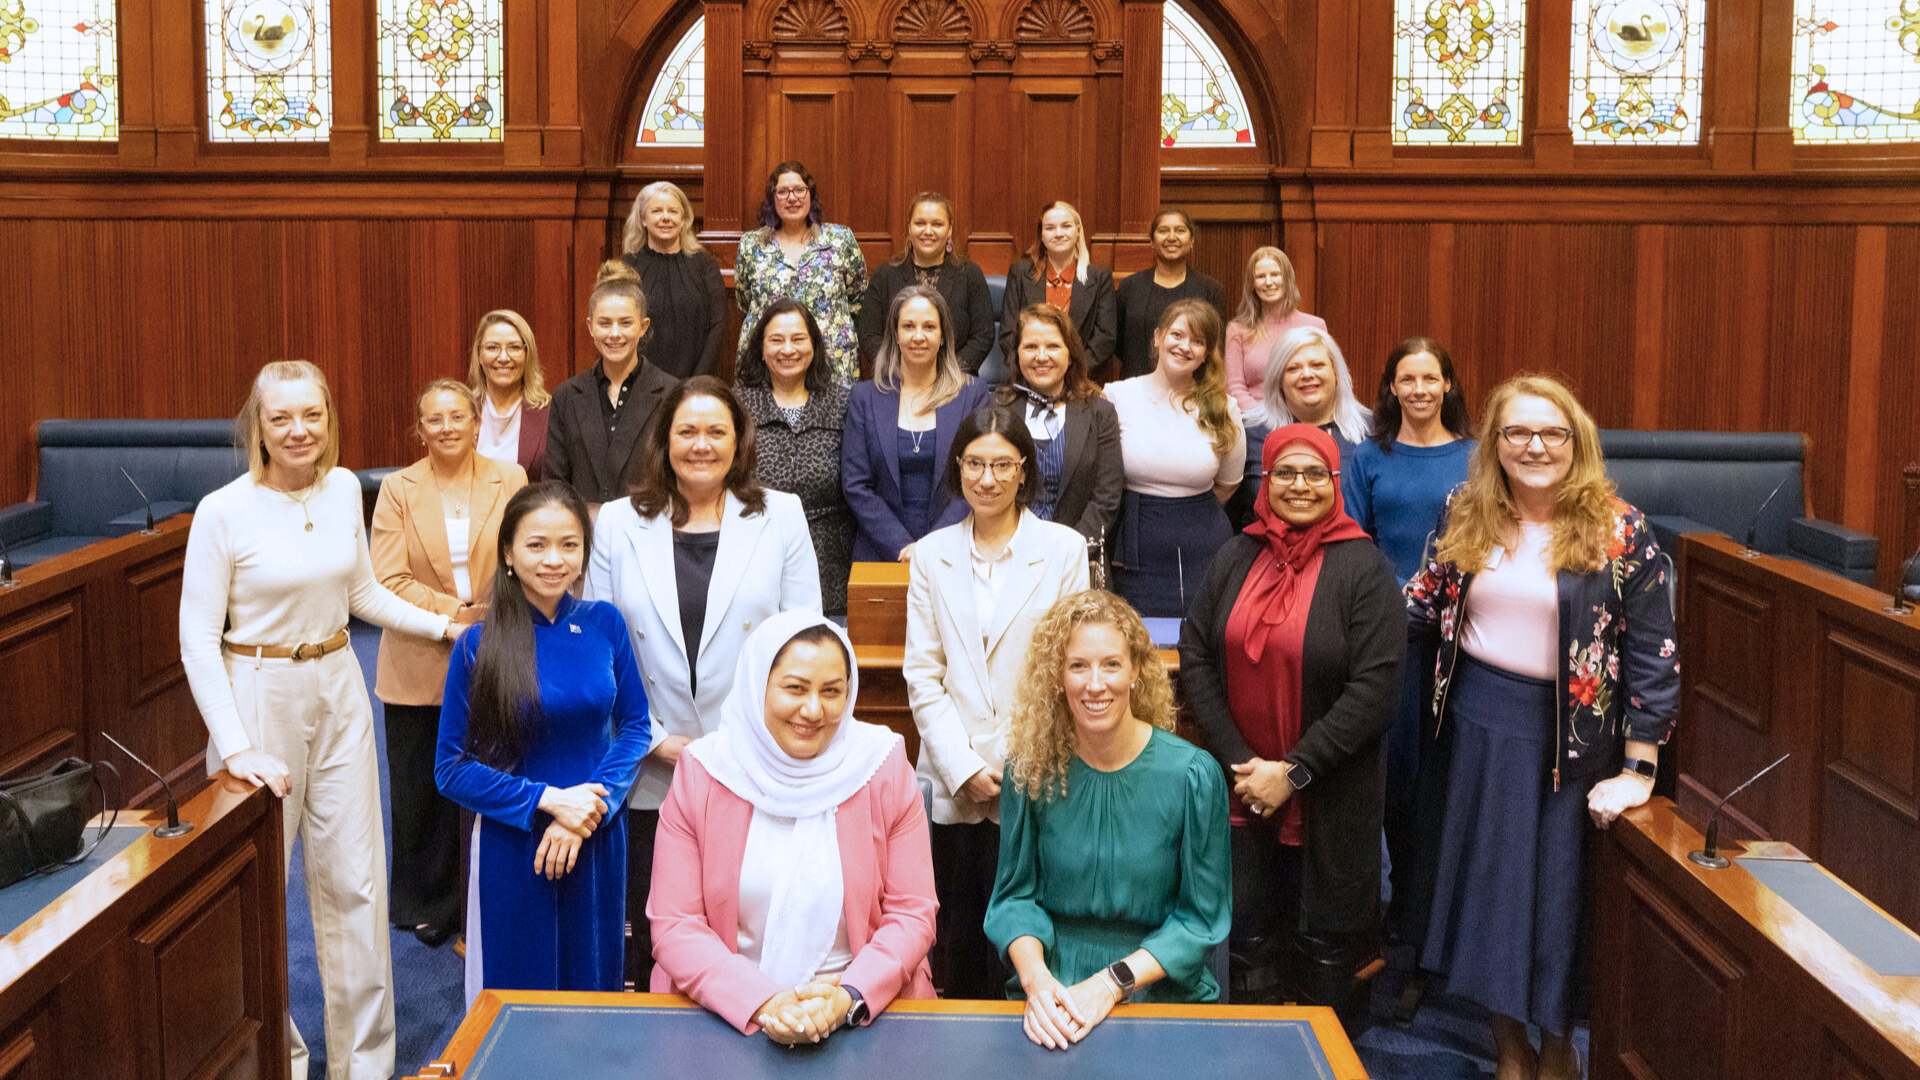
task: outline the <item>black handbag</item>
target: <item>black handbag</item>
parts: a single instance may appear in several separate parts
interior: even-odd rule
[[[90,763],[70,756],[38,774],[0,782],[0,889],[26,878],[85,860],[102,843],[117,820],[118,807],[89,842],[85,835],[86,823],[111,804],[100,773],[110,775],[118,787],[118,773],[105,761]]]

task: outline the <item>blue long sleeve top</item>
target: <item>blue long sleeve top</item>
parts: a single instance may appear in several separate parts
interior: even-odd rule
[[[497,823],[532,832],[536,824],[538,803],[545,788],[596,782],[607,788],[606,805],[622,807],[650,742],[650,726],[644,686],[624,619],[612,604],[564,596],[551,622],[536,609],[532,613],[540,695],[538,720],[522,761],[507,771],[477,760],[466,750],[472,668],[486,623],[466,632],[454,649],[445,687],[436,752],[435,778],[440,791],[455,802]]]
[[[1433,531],[1450,492],[1466,479],[1475,440],[1458,439],[1438,446],[1422,447],[1396,442],[1389,453],[1370,439],[1349,452],[1343,447],[1342,485],[1347,513],[1371,535],[1392,564],[1397,582],[1403,584],[1420,569],[1427,536]]]

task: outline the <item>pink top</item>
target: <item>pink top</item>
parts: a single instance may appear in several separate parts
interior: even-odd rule
[[[1272,347],[1284,333],[1306,326],[1325,331],[1326,325],[1322,318],[1297,310],[1282,318],[1264,318],[1251,336],[1238,322],[1230,323],[1225,333],[1226,384],[1229,393],[1244,414],[1264,415],[1262,385]]]
[[[682,992],[747,1035],[756,1032],[755,1013],[764,1000],[784,989],[737,951],[741,867],[754,807],[715,780],[692,754],[681,756],[659,817],[647,914],[651,924],[655,962],[649,989],[660,993]],[[843,984],[859,989],[875,1016],[897,997],[931,998],[935,995],[926,958],[934,939],[936,903],[927,824],[917,780],[898,745],[869,782],[835,809],[843,878],[845,931],[854,958],[841,975]]]
[[[1556,577],[1550,565],[1551,524],[1521,523],[1518,545],[1510,552],[1496,546],[1486,568],[1473,577],[1465,603],[1466,622],[1460,645],[1469,655],[1486,664],[1525,677],[1549,680],[1557,679],[1558,614]]]

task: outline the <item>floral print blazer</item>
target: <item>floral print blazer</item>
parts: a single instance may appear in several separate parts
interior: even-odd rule
[[[788,296],[805,304],[812,311],[826,343],[827,361],[836,380],[849,385],[860,377],[857,323],[858,308],[869,281],[864,257],[852,231],[844,225],[822,223],[797,262],[789,262],[770,229],[762,228],[745,233],[740,239],[735,267],[736,300],[744,314],[738,346],[744,352],[766,306]]]
[[[1671,737],[1677,717],[1680,684],[1675,629],[1668,586],[1671,564],[1660,552],[1644,514],[1618,498],[1605,566],[1587,573],[1558,571],[1559,636],[1554,775],[1556,791],[1561,780],[1589,779],[1617,767],[1625,738],[1663,744]],[[1439,643],[1429,721],[1444,722],[1446,696],[1459,649],[1465,599],[1474,575],[1432,556],[1405,586],[1411,640]],[[1445,512],[1434,535],[1445,532]]]

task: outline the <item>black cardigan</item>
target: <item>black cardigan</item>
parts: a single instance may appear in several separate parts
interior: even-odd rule
[[[1305,766],[1313,780],[1294,797],[1306,800],[1300,928],[1311,934],[1370,932],[1379,922],[1380,844],[1384,790],[1382,737],[1396,708],[1406,637],[1406,610],[1389,561],[1369,540],[1349,540],[1326,545],[1308,614],[1304,640],[1301,737],[1286,760]],[[1186,708],[1205,746],[1226,769],[1255,757],[1228,711],[1225,678],[1226,623],[1264,541],[1239,533],[1213,559],[1203,588],[1193,597],[1180,634],[1180,679]]]
[[[936,287],[947,303],[953,322],[954,347],[961,367],[969,374],[976,373],[993,346],[995,321],[990,292],[982,270],[972,261],[947,257]],[[884,263],[874,269],[859,315],[858,332],[862,356],[875,358],[883,340],[886,314],[895,295],[918,280],[910,257],[900,262]]]
[[[680,381],[643,358],[621,409],[617,431],[609,433],[600,406],[599,362],[565,381],[553,392],[547,436],[546,478],[566,481],[591,505],[628,496],[638,461],[640,440],[664,395]]]

